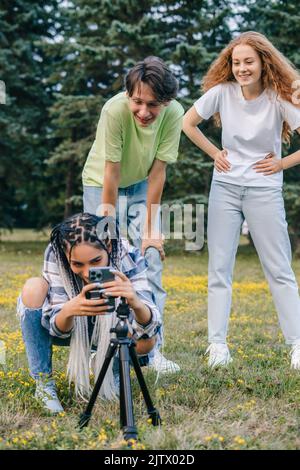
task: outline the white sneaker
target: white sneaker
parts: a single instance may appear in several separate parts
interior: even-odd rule
[[[210,353],[209,354],[208,365],[213,368],[219,366],[225,366],[232,362],[232,359],[227,345],[223,343],[211,343],[207,349],[205,353],[206,354]]]
[[[58,398],[55,384],[54,380],[46,380],[38,379],[36,382],[36,386],[35,397],[47,411],[49,411],[52,413],[59,413],[64,411],[62,406]]]
[[[294,369],[300,369],[300,344],[297,344],[293,345],[290,352],[291,358],[291,368]]]
[[[156,348],[154,352],[154,356],[151,363],[148,365],[151,367],[157,372],[162,373],[175,373],[179,371],[180,371],[180,369],[179,365],[172,361],[166,359],[160,352],[157,348]]]

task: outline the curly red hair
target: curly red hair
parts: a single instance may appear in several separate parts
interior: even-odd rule
[[[248,31],[233,39],[221,52],[217,58],[212,64],[203,79],[202,86],[202,90],[205,92],[214,86],[225,82],[236,81],[232,72],[232,53],[234,48],[238,45],[245,44],[251,46],[258,54],[262,63],[262,76],[261,76],[263,88],[268,88],[272,90],[281,98],[294,104],[292,100],[293,90],[292,86],[294,82],[300,79],[299,73],[293,65],[263,34],[252,31]],[[291,129],[287,122],[284,121],[282,135],[283,141],[290,143]],[[216,124],[220,126],[220,118],[218,114],[215,117]]]

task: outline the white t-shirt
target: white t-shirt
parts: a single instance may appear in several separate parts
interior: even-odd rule
[[[214,168],[213,179],[238,185],[249,186],[272,186],[281,187],[283,179],[283,171],[268,176],[264,176],[262,172],[257,174],[253,167],[256,162],[265,158],[271,152],[281,159],[281,138],[283,121],[287,122],[293,131],[300,127],[300,109],[288,102],[281,99],[271,90],[266,90],[254,100],[245,100],[240,85],[236,82],[229,82],[213,87],[194,103],[197,113],[204,119],[208,119],[215,113],[220,112],[222,127],[222,148],[228,150],[228,159],[232,168],[226,173],[220,173]]]

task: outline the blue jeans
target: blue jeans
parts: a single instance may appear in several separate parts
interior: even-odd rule
[[[18,301],[17,312],[20,319],[23,340],[25,344],[30,373],[31,377],[36,380],[40,378],[48,378],[52,376],[52,346],[69,346],[71,338],[62,338],[51,336],[48,329],[43,326],[41,322],[42,314],[42,307],[38,308],[29,308],[24,305],[20,295]],[[118,362],[115,356],[113,363],[114,376],[118,374]],[[91,339],[92,332],[89,327],[89,335]]]
[[[300,342],[300,303],[298,287],[291,265],[291,249],[281,188],[277,187],[248,187],[213,181],[209,197],[207,234],[209,255],[208,290],[208,322],[209,342],[225,343],[231,306],[233,268],[240,236],[241,224],[246,220],[265,275],[270,287],[282,330],[287,344],[295,344]]]
[[[41,322],[42,314],[42,308],[29,308],[24,305],[20,296],[18,300],[18,305],[17,309],[21,322],[21,327],[23,339],[26,347],[26,352],[31,376],[36,380],[42,376],[47,377],[51,377],[52,373],[52,345],[68,346],[70,343],[70,338],[62,339],[51,336],[48,330],[42,326]]]
[[[141,230],[145,222],[147,193],[147,188],[148,184],[147,179],[125,188],[119,188],[118,193],[118,202],[116,210],[116,216],[120,226],[121,235],[128,234],[135,246],[140,249],[141,247]],[[156,304],[159,309],[163,321],[163,314],[166,297],[166,293],[162,286],[162,262],[158,250],[153,247],[149,247],[145,253],[145,258],[148,266],[147,275],[151,290],[154,295]],[[99,210],[102,198],[102,187],[84,186],[83,197],[84,211],[94,214]],[[160,230],[159,215],[156,220],[156,230]]]

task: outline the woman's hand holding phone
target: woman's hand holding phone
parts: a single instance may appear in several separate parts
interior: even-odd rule
[[[94,284],[89,284],[83,287],[82,291],[75,297],[66,303],[63,308],[65,311],[67,316],[91,316],[107,314],[107,305],[108,301],[107,298],[99,299],[86,299],[86,293],[91,290],[100,289],[100,283],[92,283]]]
[[[115,270],[111,270],[115,276],[115,280],[101,284],[101,286],[104,290],[104,295],[115,297],[124,297],[127,301],[128,305],[134,310],[140,308],[142,304],[135,291],[130,280],[128,279],[124,273]]]

